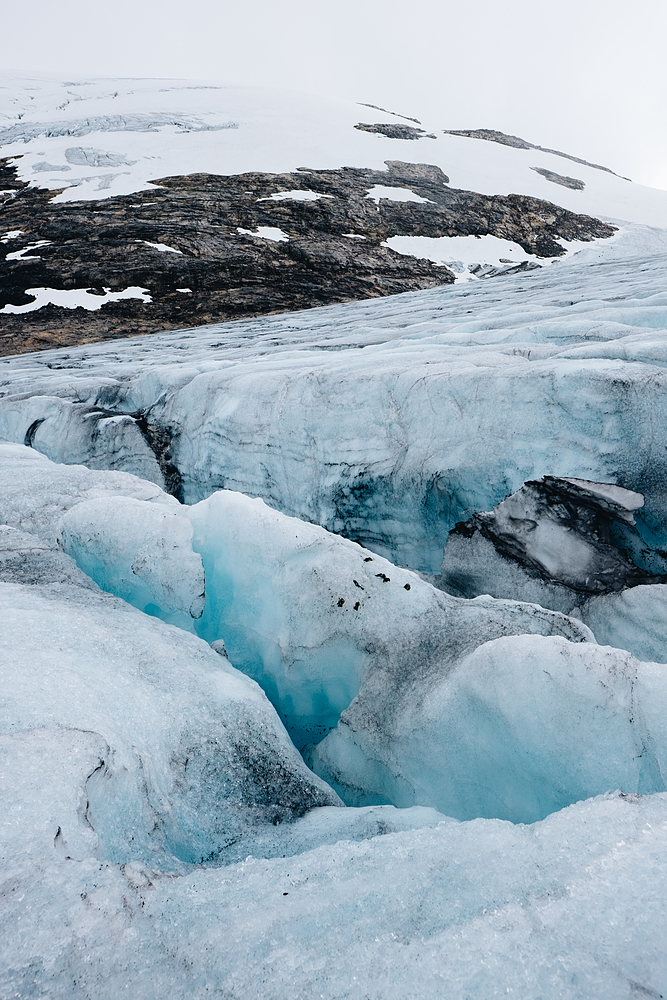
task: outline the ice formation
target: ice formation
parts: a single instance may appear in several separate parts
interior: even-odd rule
[[[7,889],[0,898],[3,926],[12,930],[0,936],[0,984],[5,995],[69,997],[84,989],[102,1000],[117,1000],[117,996],[184,1000],[218,993],[269,1000],[288,995],[301,1000],[317,997],[419,998],[517,996],[579,1000],[583,996],[620,1000],[664,995],[667,972],[664,944],[667,925],[664,896],[667,795],[645,797],[610,795],[574,805],[531,827],[484,819],[462,824],[447,818],[434,828],[392,833],[354,844],[344,833],[339,843],[265,861],[253,856],[225,868],[192,870],[179,878],[135,862],[120,866],[92,860],[66,860],[47,836],[25,864],[14,856],[6,867]]]
[[[561,154],[479,135],[427,134],[378,110],[378,124],[358,129],[359,108],[317,103],[233,88],[192,93],[181,85],[132,81],[112,96],[107,84],[36,85],[9,108],[2,150],[21,154],[22,177],[59,191],[59,203],[149,190],[157,155],[161,173],[317,170],[346,163],[381,170],[398,153],[414,171],[426,156],[457,186],[488,194],[518,191],[615,221],[616,236],[533,272],[408,295],[125,341],[0,359],[0,994],[5,997],[267,998],[524,997],[626,999],[667,996],[667,794],[667,624],[665,479],[667,254],[667,197],[581,162],[567,178]],[[268,199],[317,211],[318,193],[290,185]],[[135,253],[181,262],[176,239],[166,233]],[[34,239],[12,251],[20,232],[7,225],[1,238],[10,254],[40,253]],[[65,105],[75,94],[87,105],[88,126]]]
[[[630,230],[609,250],[583,250],[569,264],[503,279],[502,295],[489,284],[411,294],[380,302],[358,303],[214,328],[80,348],[22,358],[0,359],[0,436],[31,445],[55,460],[128,471],[157,483],[191,504],[221,488],[261,497],[273,507],[352,538],[401,565],[438,574],[449,529],[545,474],[613,483],[646,496],[637,528],[654,550],[667,533],[667,509],[664,496],[665,454],[654,442],[667,418],[665,384],[667,301],[664,290],[667,242],[659,232]]]
[[[90,492],[118,492],[119,514],[127,516],[127,503],[145,506],[149,524],[168,520],[171,512],[151,496],[150,484],[74,468],[52,477],[50,463],[14,446],[3,446],[0,452],[10,452],[2,471],[19,481],[22,460],[33,485],[33,496],[24,505],[3,497],[5,518],[17,521],[1,534],[7,546],[3,577],[15,581],[0,583],[4,645],[2,730],[5,735],[20,734],[21,754],[42,753],[45,744],[28,740],[29,732],[53,730],[56,743],[67,746],[68,734],[83,733],[91,745],[103,749],[83,780],[76,762],[84,751],[73,753],[74,771],[65,766],[64,782],[78,782],[80,822],[97,833],[93,856],[121,862],[139,858],[164,868],[178,860],[192,862],[215,854],[259,824],[292,820],[316,805],[330,805],[337,801],[333,792],[306,769],[266,699],[257,686],[195,636],[151,618],[99,589],[59,550],[55,539],[64,514],[84,474]],[[159,558],[160,531],[144,533],[144,546],[151,541]],[[181,554],[184,574],[196,559],[190,549],[190,561]],[[125,492],[144,493],[143,500],[121,496]],[[64,843],[70,836],[65,824],[59,822]],[[111,539],[115,528],[107,505]],[[158,589],[162,580],[148,579]]]
[[[662,664],[641,663],[623,651],[587,644],[576,645],[557,637],[522,635],[487,641],[444,670],[421,670],[406,677],[384,664],[369,672],[355,700],[343,714],[336,730],[310,751],[310,764],[352,804],[390,801],[398,806],[427,805],[464,820],[485,815],[529,824],[564,806],[617,786],[629,793],[662,793],[667,765],[667,672]]]
[[[104,485],[105,474],[58,467],[19,446],[4,446],[16,491],[22,493],[37,474],[50,484],[51,524],[45,538],[57,531],[62,547],[97,584],[153,615],[195,632],[216,646],[222,639],[224,656],[261,684],[312,767],[352,805],[428,806],[456,818],[495,817],[530,823],[572,802],[618,787],[628,793],[662,792],[667,736],[660,721],[667,709],[667,674],[659,664],[640,663],[624,652],[591,646],[593,635],[578,621],[534,605],[483,597],[470,601],[451,597],[412,573],[320,528],[286,516],[240,494],[221,490],[193,507],[179,506],[158,491],[144,499],[114,494],[117,478],[111,474],[107,495],[87,500],[86,478]],[[605,490],[607,508],[640,501],[613,487]],[[68,480],[76,482],[82,496],[65,511]],[[576,487],[589,498],[594,483]]]
[[[68,511],[62,519],[63,548],[102,589],[112,592],[140,609],[193,632],[193,621],[201,617],[205,601],[205,578],[201,557],[192,551],[192,526],[178,511],[130,497],[93,499],[77,505]]]

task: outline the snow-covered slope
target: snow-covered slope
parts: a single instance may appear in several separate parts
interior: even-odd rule
[[[318,170],[346,166],[385,170],[386,159],[435,164],[449,176],[452,187],[493,195],[523,194],[553,202],[574,212],[667,228],[667,193],[636,185],[608,171],[536,149],[522,149],[444,132],[449,127],[444,109],[440,121],[421,122],[399,115],[364,105],[311,97],[297,92],[171,80],[80,80],[61,82],[0,78],[0,149],[5,156],[21,156],[18,168],[20,179],[54,190],[65,189],[57,200],[100,199],[149,189],[154,178],[196,173],[235,174],[256,171],[272,173],[292,172],[302,167]],[[397,138],[354,128],[366,122],[412,127],[414,138]],[[535,167],[582,180],[586,186],[580,192],[553,182],[535,171]],[[100,149],[98,155],[65,155],[71,148]]]

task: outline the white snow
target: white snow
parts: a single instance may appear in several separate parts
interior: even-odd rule
[[[136,240],[135,242],[148,246],[157,250],[160,252],[169,252],[183,255],[182,251],[172,247],[163,243],[157,243],[144,240]]]
[[[51,245],[52,241],[46,240],[40,240],[26,247],[19,251],[12,252],[5,255],[5,261],[26,260],[37,260],[41,259],[39,255],[34,255],[24,256],[34,250],[44,246]]]
[[[517,243],[487,234],[483,236],[473,236],[447,237],[393,236],[382,244],[402,254],[429,260],[434,263],[446,266],[455,273],[457,282],[465,282],[477,277],[470,269],[478,265],[503,268],[529,261],[541,266],[564,261],[574,254],[599,246],[603,254],[610,249],[601,245],[605,242],[601,239],[588,242],[558,240],[567,252],[562,257],[547,259],[528,253]],[[611,239],[618,239],[618,232]]]
[[[83,308],[89,311],[98,311],[105,303],[127,299],[141,299],[148,304],[152,299],[148,290],[137,286],[132,286],[113,293],[110,288],[105,288],[103,296],[84,289],[75,289],[29,288],[25,290],[25,295],[34,296],[34,302],[18,306],[7,304],[0,310],[0,314],[17,314],[31,312],[50,304],[70,309]]]
[[[433,238],[414,236],[393,236],[382,244],[401,254],[429,260],[437,264],[446,265],[457,274],[459,280],[466,280],[471,277],[468,266],[474,264],[488,264],[498,267],[530,261],[542,264],[543,260],[526,252],[516,243],[490,235],[481,237],[471,236]]]
[[[386,159],[422,163],[426,155],[423,144],[363,132],[353,127],[369,112],[352,103],[277,90],[239,86],[193,87],[181,81],[121,80],[82,81],[74,87],[56,81],[7,79],[0,91],[0,114],[5,127],[0,128],[0,154],[17,158],[22,179],[60,192],[57,201],[100,198],[150,189],[155,178],[201,172],[232,174],[261,170],[271,172],[295,171],[300,167],[323,169],[351,166],[384,169]],[[518,193],[546,199],[576,212],[667,228],[667,192],[651,190],[596,169],[576,164],[576,175],[586,182],[585,191],[574,191],[547,181],[532,169],[536,165],[563,174],[565,161],[557,155],[508,147],[491,142],[442,134],[452,123],[444,119],[422,125],[439,136],[428,143],[428,162],[440,166],[450,178],[450,186],[492,194]],[[75,135],[84,135],[92,150],[105,150],[112,134],[112,148],[125,158],[124,172],[107,175],[105,188],[83,182],[71,187],[70,175],[43,173],[37,181],[31,167],[39,159],[62,164]],[[381,123],[402,120],[387,112],[373,111],[374,120]],[[100,168],[78,166],[79,182]]]
[[[380,199],[384,199],[396,202],[403,202],[430,203],[429,200],[418,195],[410,189],[392,186],[374,185],[368,192],[366,197],[373,200],[379,205]]]
[[[275,192],[267,198],[256,199],[258,202],[267,201],[282,201],[286,200],[297,201],[316,201],[325,198],[332,198],[332,195],[326,195],[309,190],[295,189],[288,191]]]
[[[19,230],[13,230],[4,234],[4,235],[0,240],[1,243],[6,243],[17,238],[22,235],[23,235],[23,231]]]
[[[277,242],[285,241],[289,241],[289,236],[277,227],[259,226],[255,232],[239,227],[236,228],[240,234],[253,236]]]
[[[192,294],[192,289],[188,288],[177,288],[176,291],[180,293],[187,294]]]

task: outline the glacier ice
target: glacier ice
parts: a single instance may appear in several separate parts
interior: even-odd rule
[[[665,544],[665,259],[660,234],[627,227],[604,254],[594,247],[549,270],[508,279],[500,293],[490,283],[114,344],[0,360],[0,434],[16,443],[0,444],[0,637],[2,721],[0,736],[0,994],[10,996],[199,997],[471,997],[618,998],[667,995],[667,867],[665,587],[643,583],[614,593],[577,595],[576,619],[513,600],[458,599],[436,589],[413,569],[437,572],[453,523],[488,509],[531,479],[547,476],[611,483],[646,495],[631,556],[648,574],[658,573]],[[356,807],[342,807],[332,788],[307,769],[261,690],[237,666],[262,681],[298,741],[317,770]],[[641,253],[623,260],[634,239]],[[366,549],[324,528],[364,541]]]
[[[98,497],[73,506],[63,517],[61,530],[63,550],[73,557],[79,567],[104,590],[114,593],[139,609],[193,632],[193,620],[201,617],[205,602],[205,578],[201,557],[192,550],[192,527],[188,519],[171,508],[130,497]]]
[[[618,787],[628,793],[663,792],[667,761],[667,671],[662,664],[639,662],[626,652],[588,643],[574,644],[556,636],[521,635],[498,638],[478,646],[445,672],[417,672],[407,679],[382,666],[369,673],[356,698],[342,716],[336,729],[308,753],[311,764],[351,805],[390,801],[399,806],[428,805],[462,820],[484,815],[528,824],[575,801]]]
[[[583,603],[576,613],[593,631],[599,643],[629,650],[639,659],[667,663],[667,587],[663,584],[632,587],[618,593],[596,596]]]
[[[528,632],[562,635],[574,641],[593,639],[586,626],[575,620],[531,605],[485,599],[472,602],[451,597],[415,575],[320,527],[283,515],[257,500],[229,491],[219,491],[193,507],[181,506],[146,482],[147,498],[123,495],[121,491],[140,493],[138,480],[111,475],[106,495],[89,498],[94,483],[101,494],[105,474],[84,471],[56,465],[20,446],[8,446],[16,492],[35,483],[34,466],[45,480],[55,470],[50,490],[54,528],[63,548],[98,585],[141,609],[196,633],[211,643],[223,640],[232,663],[259,682],[277,708],[298,747],[322,739],[356,695],[367,672],[382,661],[406,676],[418,668],[442,669],[467,650],[495,636]],[[70,479],[82,493],[77,504],[65,496]]]
[[[664,891],[667,850],[667,795],[633,796],[614,794],[576,804],[530,827],[490,819],[461,823],[449,818],[430,828],[386,834],[356,843],[349,838],[293,856],[247,859],[221,868],[167,874],[136,862],[120,865],[53,858],[54,850],[35,856],[30,866],[8,868],[0,901],[0,921],[13,932],[0,936],[0,989],[3,995],[70,998],[75,990],[106,1000],[124,996],[186,1000],[215,995],[263,1000],[367,997],[371,999],[518,996],[565,1000],[604,996],[610,1000],[663,995],[667,989],[667,910]]]
[[[314,806],[335,804],[336,796],[305,767],[260,689],[194,636],[147,616],[109,595],[69,586],[0,584],[0,598],[4,644],[2,732],[8,734],[57,726],[94,734],[108,746],[99,767],[92,768],[80,790],[87,818],[98,838],[97,856],[119,862],[141,859],[167,869],[175,858],[191,863],[213,855],[258,824],[288,821]]]
[[[262,824],[292,820],[314,806],[338,802],[333,792],[306,769],[261,689],[195,636],[142,613],[120,599],[102,592],[61,547],[66,518],[92,505],[107,520],[109,539],[118,546],[114,582],[120,590],[135,578],[135,598],[149,591],[177,608],[201,611],[202,560],[185,544],[191,536],[190,523],[173,512],[180,505],[157,487],[125,473],[97,472],[80,467],[55,465],[28,447],[0,444],[4,488],[0,502],[0,549],[2,645],[2,733],[7,737],[21,733],[17,761],[51,753],[48,743],[31,742],[30,732],[54,730],[53,761],[62,761],[60,783],[79,797],[79,810],[98,840],[91,856],[121,861],[144,858],[163,868],[215,854]],[[62,751],[72,733],[76,749],[78,733],[88,734],[102,761],[81,777],[76,756],[88,760],[83,751]],[[135,574],[122,556],[134,536],[141,559],[134,558]],[[24,791],[35,799],[28,775],[39,767],[23,768]],[[188,606],[191,585],[200,606]],[[78,529],[85,532],[85,518],[79,518]],[[172,542],[172,570],[167,573]],[[149,538],[154,550],[145,552]]]
[[[562,267],[504,279],[502,296],[488,285],[404,295],[385,301],[366,302],[129,341],[7,359],[1,361],[0,434],[11,441],[26,442],[55,460],[134,472],[194,504],[219,488],[258,496],[278,509],[357,540],[396,563],[437,574],[448,533],[455,523],[489,508],[530,480],[547,475],[611,482],[646,495],[646,503],[638,518],[639,533],[658,550],[667,536],[667,507],[664,491],[666,453],[654,444],[665,419],[665,253],[661,243],[648,258],[638,251],[655,237],[632,231],[616,243],[611,257],[597,259],[594,251],[583,251]]]
[[[667,674],[659,664],[638,662],[625,652],[591,645],[592,634],[577,620],[535,605],[485,597],[458,599],[347,540],[268,508],[261,500],[221,490],[193,507],[158,504],[123,495],[81,500],[61,517],[63,546],[98,584],[168,621],[173,620],[176,593],[181,595],[180,615],[191,614],[187,626],[211,643],[222,641],[233,663],[260,683],[279,712],[296,746],[304,748],[310,766],[352,805],[421,805],[464,820],[482,815],[530,823],[574,801],[617,787],[634,794],[663,791],[667,734],[659,720],[667,708]],[[597,499],[612,510],[622,501],[638,506],[641,499],[612,487],[600,487],[607,496]],[[192,615],[192,595],[200,600],[204,573],[206,598]],[[587,498],[596,484],[570,484]]]

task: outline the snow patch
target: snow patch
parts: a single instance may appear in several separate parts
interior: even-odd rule
[[[275,227],[259,226],[255,232],[239,227],[236,228],[240,234],[253,236],[277,242],[285,241],[289,241],[289,236],[279,228]]]
[[[177,249],[163,243],[157,243],[144,240],[135,240],[135,242],[148,246],[157,250],[160,252],[168,252],[183,255],[183,252]]]
[[[393,236],[381,244],[401,254],[428,260],[439,265],[446,265],[458,276],[458,280],[467,280],[473,276],[468,270],[470,265],[486,264],[499,267],[520,264],[526,261],[538,262],[539,258],[534,255],[528,254],[517,243],[490,235],[481,236],[445,237]]]
[[[294,190],[273,193],[269,197],[257,199],[258,202],[267,201],[282,201],[286,200],[299,201],[316,201],[325,198],[333,198],[333,195],[325,195],[309,190],[294,189]]]
[[[10,253],[5,256],[5,261],[32,260],[37,260],[41,259],[39,255],[31,256],[23,256],[34,250],[49,245],[51,245],[52,241],[46,240],[41,240],[29,245],[21,250]]]
[[[96,294],[85,289],[70,289],[66,290],[47,288],[30,288],[25,290],[25,294],[36,297],[34,302],[18,306],[9,304],[0,309],[0,314],[17,314],[33,312],[49,304],[70,309],[81,307],[89,311],[98,311],[104,304],[125,299],[142,299],[145,304],[153,301],[148,289],[132,286],[117,292],[112,292],[110,288],[105,288],[103,295]]]
[[[413,202],[425,204],[432,203],[429,199],[423,198],[411,190],[406,188],[379,185],[375,185],[368,191],[367,198],[374,200],[378,206],[381,199],[385,199],[390,201],[403,203],[408,202]]]

